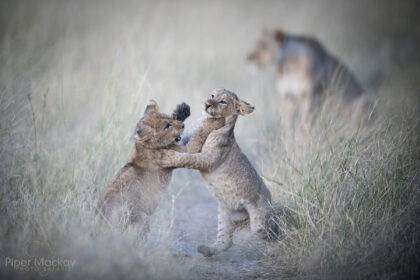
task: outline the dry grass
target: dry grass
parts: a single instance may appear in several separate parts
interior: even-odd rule
[[[293,276],[299,275],[303,278],[328,279],[396,279],[415,277],[418,273],[418,253],[420,244],[419,215],[419,134],[420,124],[413,111],[389,117],[382,115],[367,127],[353,127],[336,117],[330,118],[334,111],[330,109],[327,117],[323,115],[317,122],[310,137],[298,140],[291,146],[284,147],[273,141],[277,134],[266,134],[266,174],[275,181],[282,181],[282,186],[271,183],[274,200],[288,211],[280,211],[278,219],[283,232],[278,241],[276,253],[270,252],[271,265],[275,268],[275,262]],[[402,106],[394,100],[381,109],[391,110],[390,106]]]
[[[30,255],[76,259],[76,267],[69,272],[48,273],[50,278],[63,277],[184,278],[195,262],[173,257],[169,252],[171,229],[176,211],[171,211],[171,196],[187,185],[201,186],[197,195],[204,190],[203,181],[189,171],[177,171],[161,207],[162,212],[169,217],[156,217],[155,222],[162,236],[159,248],[147,251],[141,238],[129,228],[112,228],[99,222],[95,212],[96,206],[106,187],[127,158],[132,147],[131,136],[149,98],[157,100],[162,110],[168,112],[179,102],[186,101],[192,106],[193,118],[199,115],[202,101],[213,87],[225,86],[256,106],[256,112],[238,121],[237,131],[238,141],[263,175],[283,183],[282,187],[270,184],[275,202],[288,208],[295,215],[279,218],[284,234],[270,254],[268,272],[289,277],[398,279],[417,272],[419,241],[419,133],[418,66],[415,62],[417,33],[410,3],[398,4],[389,0],[387,8],[377,9],[375,2],[351,4],[347,2],[326,1],[298,5],[292,1],[256,3],[252,2],[179,2],[133,3],[61,2],[25,2],[1,3],[0,42],[0,207],[1,211],[0,228],[1,273],[17,273],[4,267],[4,257],[21,258]],[[276,103],[272,68],[256,78],[247,74],[244,58],[262,26],[280,26],[290,31],[316,35],[336,54],[340,55],[379,101],[377,119],[368,127],[355,127],[335,117],[334,100],[326,104],[324,113],[311,132],[288,147],[283,144],[278,126],[280,115]],[[18,276],[37,277],[39,273],[23,273]],[[410,31],[414,36],[402,36]]]

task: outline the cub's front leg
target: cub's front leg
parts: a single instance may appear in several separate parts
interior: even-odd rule
[[[182,146],[183,145],[173,145],[168,148],[170,149],[179,152],[192,154],[201,152],[201,150],[208,137],[211,132],[220,128],[224,126],[225,122],[225,118],[206,118],[201,122],[199,127],[195,131],[191,138],[186,145]]]
[[[212,131],[216,130],[224,126],[225,124],[225,119],[223,118],[205,118],[202,122],[200,126],[196,131],[186,146],[186,152],[191,154],[198,153],[200,152],[209,135]]]
[[[184,153],[180,153],[175,151],[166,149],[163,149],[156,152],[157,157],[155,161],[158,165],[164,168],[181,168],[196,169],[201,171],[205,171],[210,169],[217,163],[221,156],[220,152],[205,152],[193,154]]]

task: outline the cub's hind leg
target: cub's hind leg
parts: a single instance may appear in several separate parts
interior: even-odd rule
[[[150,215],[149,215],[141,210],[142,209],[137,209],[137,207],[133,207],[133,209],[131,209],[130,217],[130,222],[131,228],[135,229],[135,230],[139,235],[140,238],[144,240],[147,238],[147,235],[150,230]]]
[[[256,205],[252,203],[250,203],[245,206],[249,214],[250,220],[250,224],[251,232],[255,234],[259,237],[265,239],[267,238],[266,226],[267,222],[268,213],[267,209],[268,208],[263,205]]]
[[[198,247],[198,251],[205,256],[208,257],[226,250],[232,246],[232,241],[234,226],[233,222],[231,218],[231,210],[227,209],[219,204],[218,211],[218,229],[216,242],[212,246],[201,245]]]

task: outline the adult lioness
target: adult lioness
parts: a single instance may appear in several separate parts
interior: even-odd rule
[[[297,125],[309,127],[314,112],[321,103],[327,92],[341,94],[344,107],[343,113],[354,116],[367,111],[371,105],[358,82],[354,76],[347,67],[331,54],[314,38],[287,34],[280,30],[270,31],[264,30],[253,51],[248,56],[248,61],[253,65],[259,68],[269,63],[275,63],[278,69],[277,80],[277,89],[281,99],[281,108],[282,126],[287,134],[293,135]]]

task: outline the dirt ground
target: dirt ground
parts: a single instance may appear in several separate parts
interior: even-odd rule
[[[197,247],[202,244],[211,244],[216,239],[217,225],[217,202],[208,190],[206,184],[197,171],[189,171],[181,170],[175,172],[167,196],[163,201],[153,218],[151,230],[149,237],[149,246],[158,250],[160,239],[163,238],[170,241],[172,247],[170,251],[181,266],[185,267],[186,279],[256,279],[261,278],[268,279],[270,276],[262,261],[271,248],[275,247],[275,243],[258,240],[250,234],[249,225],[245,225],[237,229],[234,234],[234,244],[230,249],[218,255],[206,258],[197,252]],[[160,233],[162,226],[162,219],[171,217],[173,212],[173,222],[169,236],[162,237]],[[172,198],[175,199],[172,205]]]

